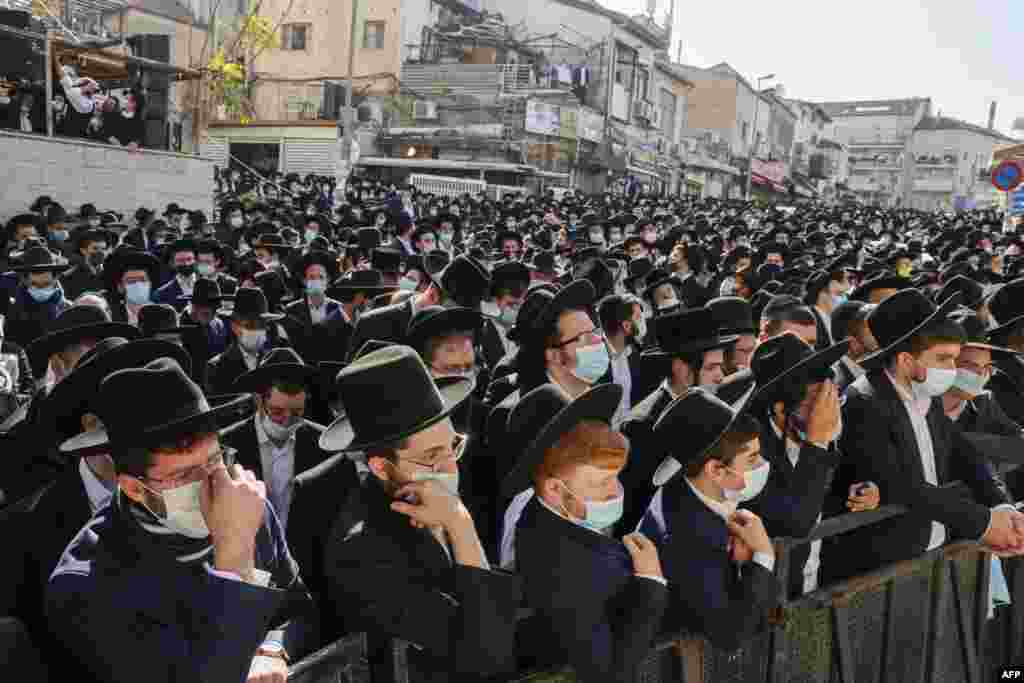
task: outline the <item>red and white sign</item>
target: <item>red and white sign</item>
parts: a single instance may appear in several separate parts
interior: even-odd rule
[[[785,167],[783,161],[764,161],[756,158],[751,160],[751,172],[773,183],[782,184],[785,174]]]

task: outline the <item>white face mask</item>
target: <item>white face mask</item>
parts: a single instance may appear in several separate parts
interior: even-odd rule
[[[922,382],[912,381],[912,392],[916,400],[929,400],[933,398],[938,397],[947,392],[954,384],[957,378],[957,371],[953,369],[926,368],[926,379]]]
[[[146,487],[150,491],[162,499],[166,512],[166,517],[162,518],[153,513],[161,522],[164,527],[178,534],[195,539],[207,538],[210,534],[200,503],[203,482],[201,480],[183,486],[158,492]]]
[[[954,387],[964,393],[973,397],[983,393],[990,378],[962,368],[956,370],[956,378]]]
[[[296,419],[293,424],[283,426],[273,421],[270,416],[264,413],[263,418],[263,426],[264,430],[273,443],[282,444],[290,440],[298,430],[302,423],[302,419]]]
[[[459,497],[459,486],[460,478],[458,470],[454,473],[417,471],[413,476],[414,481],[423,481],[432,480],[437,482],[452,496]]]

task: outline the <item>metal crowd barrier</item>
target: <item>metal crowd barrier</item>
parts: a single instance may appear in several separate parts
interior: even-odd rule
[[[487,183],[479,180],[416,173],[409,176],[408,183],[423,193],[433,193],[434,195],[452,198],[458,197],[465,193],[474,194],[487,190]]]
[[[367,636],[361,633],[345,637],[317,651],[289,667],[288,680],[295,683],[370,683],[370,674],[367,649]]]

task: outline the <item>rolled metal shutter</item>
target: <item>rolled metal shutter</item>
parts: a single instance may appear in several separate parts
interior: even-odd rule
[[[337,140],[307,140],[285,139],[283,143],[283,154],[284,158],[283,169],[285,173],[297,173],[303,176],[309,173],[320,175],[331,176],[335,175],[339,151]]]
[[[220,137],[211,137],[201,145],[200,155],[214,159],[221,168],[225,168],[228,157],[228,142],[226,138]]]

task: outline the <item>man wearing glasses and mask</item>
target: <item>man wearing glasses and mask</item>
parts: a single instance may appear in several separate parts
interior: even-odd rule
[[[490,567],[471,516],[459,497],[459,460],[462,438],[453,428],[449,414],[473,392],[475,382],[459,375],[434,379],[414,349],[394,344],[361,356],[338,374],[337,386],[345,413],[322,434],[320,446],[329,451],[361,452],[369,472],[360,491],[347,502],[333,528],[333,536],[325,553],[329,610],[345,618],[349,632],[367,630],[371,639],[397,637],[411,642],[409,679],[422,682],[464,680],[512,672],[516,664],[514,648],[515,614],[522,597],[520,579]]]
[[[50,628],[92,678],[109,682],[136,681],[143,670],[150,681],[286,681],[288,658],[299,658],[313,606],[284,540],[284,532],[267,499],[265,485],[239,465],[227,466],[217,432],[251,415],[252,396],[231,396],[212,406],[175,360],[159,359],[143,367],[118,371],[103,379],[91,405],[104,428],[64,443],[63,450],[82,454],[103,448],[113,459],[118,487],[109,506],[100,511],[69,544],[49,581],[46,608]],[[126,398],[143,395],[149,400],[132,402]]]

